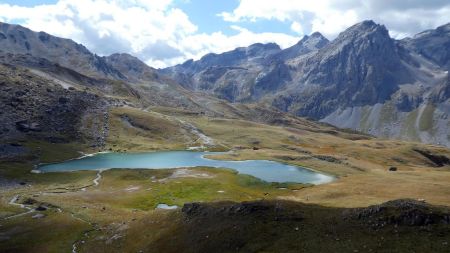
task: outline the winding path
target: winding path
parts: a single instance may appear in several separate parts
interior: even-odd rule
[[[5,220],[22,216],[31,213],[35,211],[35,209],[26,205],[18,203],[16,202],[20,199],[20,195],[16,195],[7,203],[15,206],[19,206],[20,208],[27,209],[27,210],[28,211],[17,214],[10,216],[4,218]],[[92,181],[93,183],[90,185],[82,187],[76,189],[76,191],[84,191],[86,188],[91,187],[98,186],[102,177],[101,172],[102,174],[103,170],[98,170],[96,176]],[[83,236],[86,237],[89,232],[98,229],[96,225],[96,224],[93,223],[89,221],[76,216],[73,212],[70,212],[72,218],[76,219],[85,223],[89,224],[94,229],[91,229],[84,231]],[[83,240],[76,240],[72,245],[72,253],[77,253],[77,245],[81,242],[83,242]],[[58,207],[58,212],[63,212],[63,209],[59,208]],[[64,188],[66,189],[64,190],[72,190],[70,189]],[[65,192],[60,192],[63,193]]]
[[[102,177],[101,174],[103,170],[98,170],[96,178],[93,180],[93,186],[97,186],[99,185],[99,181]]]
[[[17,203],[17,201],[20,197],[19,195],[15,195],[8,203],[11,205],[19,206],[20,207],[24,209],[27,209],[28,211],[21,213],[10,216],[4,218],[5,220],[21,216],[31,213],[35,211],[34,208],[29,207],[23,204],[21,204]]]

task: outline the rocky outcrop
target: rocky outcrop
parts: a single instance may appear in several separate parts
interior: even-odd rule
[[[348,217],[352,219],[356,219],[375,228],[380,228],[389,225],[412,226],[425,226],[442,224],[446,225],[450,225],[450,214],[448,210],[442,209],[442,210],[420,201],[409,199],[392,200],[379,205],[370,206],[366,208],[362,208],[350,210],[344,212],[344,217]]]
[[[0,65],[0,103],[2,107],[0,114],[0,139],[3,143],[9,140],[25,139],[39,139],[51,142],[64,142],[85,140],[95,142],[95,138],[79,131],[81,124],[81,120],[84,114],[89,113],[101,112],[107,110],[109,103],[107,99],[102,98],[97,95],[83,91],[65,89],[58,84],[42,78],[34,74],[30,71],[19,67]],[[3,146],[9,150],[20,150],[20,147],[13,147]]]
[[[437,167],[441,167],[446,165],[450,165],[450,158],[446,157],[448,156],[437,154],[433,154],[431,151],[424,149],[415,148],[412,150],[420,154],[429,160],[432,164],[433,165]]]
[[[283,61],[292,60],[300,57],[307,54],[318,50],[324,47],[329,44],[329,40],[326,38],[319,32],[312,33],[310,36],[306,35],[296,44],[279,52],[275,57]]]
[[[176,251],[176,247],[170,245],[176,245],[183,249],[188,248],[192,252],[253,252],[257,251],[272,252],[326,252],[330,251],[355,252],[374,252],[378,250],[389,252],[415,251],[420,252],[446,252],[448,248],[450,213],[447,207],[432,206],[422,202],[409,199],[402,199],[362,208],[336,208],[304,203],[275,200],[258,201],[239,203],[228,202],[192,203],[185,204],[182,210],[182,216],[176,229],[169,232],[163,236],[173,236],[165,244],[157,246],[160,251]]]
[[[117,53],[111,55],[104,58],[106,63],[110,66],[117,70],[122,74],[129,80],[135,82],[142,80],[153,80],[158,79],[158,75],[155,69],[150,67],[136,57],[128,54],[122,53]]]

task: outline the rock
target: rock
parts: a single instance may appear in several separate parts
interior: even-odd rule
[[[253,202],[231,203],[224,203],[218,206],[211,205],[203,203],[186,203],[181,210],[187,217],[202,216],[235,216],[244,217],[249,215],[254,216],[263,216],[267,215],[273,217],[279,221],[286,220],[299,221],[303,219],[302,215],[296,212],[292,213],[283,213],[286,211],[282,205],[278,203],[273,203],[261,201],[257,201]]]
[[[23,200],[23,204],[28,205],[32,205],[38,202],[36,200],[31,198],[27,198],[24,202]]]
[[[27,148],[20,145],[21,144],[14,143],[12,144],[0,144],[0,158],[11,158],[20,156],[25,154],[29,151],[28,150]]]
[[[370,206],[366,208],[358,208],[344,212],[344,217],[360,220],[362,222],[373,227],[383,227],[388,224],[391,225],[418,226],[424,226],[436,224],[450,224],[450,211],[447,209],[439,209],[433,208],[427,203],[409,199],[402,199],[398,200],[390,201],[379,205]]]
[[[44,218],[47,216],[45,214],[39,213],[32,216],[33,219],[39,219]]]
[[[313,155],[314,158],[325,161],[333,163],[336,163],[339,164],[343,162],[339,159],[332,156],[320,155]]]
[[[16,122],[16,127],[19,131],[26,132],[33,131],[38,132],[42,131],[40,124],[36,122],[33,122],[29,123],[28,121],[24,120],[22,121],[20,121]]]
[[[413,149],[413,150],[418,153],[425,157],[429,160],[437,167],[441,167],[445,165],[450,165],[450,158],[444,155],[433,154],[428,150],[416,148]]]
[[[46,206],[40,205],[36,208],[34,209],[37,211],[46,211],[48,208]]]
[[[197,203],[193,202],[195,203],[185,203],[183,206],[181,211],[186,214],[191,215],[199,211],[201,207],[200,204],[201,203]]]
[[[68,98],[64,97],[60,97],[58,100],[59,103],[61,104],[65,104],[69,101]]]

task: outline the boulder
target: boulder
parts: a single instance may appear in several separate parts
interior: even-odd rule
[[[44,218],[47,216],[45,214],[39,213],[32,216],[33,219],[39,219]]]
[[[22,132],[29,132],[31,131],[38,132],[42,131],[42,129],[39,123],[35,122],[29,122],[25,120],[24,121],[20,121],[16,122],[16,129]]]

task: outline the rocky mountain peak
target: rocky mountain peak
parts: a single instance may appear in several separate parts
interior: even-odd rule
[[[319,32],[315,32],[309,36],[306,36],[296,44],[301,44],[301,45],[310,49],[311,50],[319,49],[323,47],[329,43],[329,40],[320,33]]]
[[[138,58],[129,54],[125,53],[116,53],[106,57],[107,61],[113,64],[118,64],[125,65],[130,68],[140,68],[138,69],[151,68],[148,66]]]
[[[448,24],[416,34],[413,38],[409,38],[402,40],[406,47],[430,60],[440,66],[450,70],[450,22]]]
[[[448,23],[446,24],[441,26],[436,29],[439,32],[448,34],[449,32],[450,34],[450,23]]]
[[[135,81],[140,80],[151,80],[157,77],[156,70],[150,67],[143,62],[138,58],[129,54],[125,53],[116,53],[109,56],[105,57],[105,60],[107,64],[118,70],[129,80]]]
[[[382,25],[377,24],[371,20],[367,20],[352,26],[339,34],[337,38],[327,45],[321,53],[323,60],[331,57],[332,58],[344,54],[354,55],[355,57],[359,56],[358,59],[370,62],[380,61],[381,62],[397,64],[398,62],[393,58],[398,58],[397,51],[394,40],[390,38],[388,30]]]
[[[310,94],[306,95],[307,101],[300,101],[304,106],[299,110],[298,114],[315,118],[320,118],[334,110],[339,106],[358,105],[356,106],[372,105],[386,101],[398,88],[396,84],[398,77],[392,72],[402,73],[400,60],[396,46],[385,27],[372,21],[364,21],[349,28],[343,32],[333,41],[318,51],[318,53],[309,57],[302,63],[301,67],[303,74],[299,82]],[[321,106],[317,106],[317,101],[326,101]]]
[[[309,36],[305,35],[299,42],[294,45],[290,47],[285,49],[276,55],[279,59],[284,61],[292,59],[322,48],[328,44],[329,40],[322,35],[320,32],[315,32]]]
[[[269,54],[272,54],[276,52],[281,51],[281,49],[279,45],[275,43],[265,43],[267,44],[259,43],[255,43],[246,48],[245,47],[246,52],[246,56],[250,57],[261,56],[265,56]]]
[[[368,20],[361,22],[350,27],[343,32],[338,35],[334,42],[336,43],[340,43],[344,41],[349,41],[357,39],[360,40],[365,39],[369,37],[377,37],[381,39],[385,39],[390,40],[389,32],[384,25],[380,25],[371,20]]]

